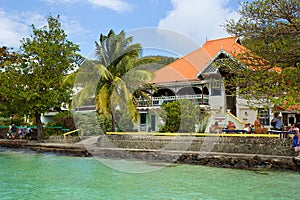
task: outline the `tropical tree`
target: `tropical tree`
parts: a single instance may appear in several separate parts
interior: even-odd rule
[[[11,51],[14,49],[4,46],[0,48],[0,101],[0,114],[4,117],[10,117],[14,114],[16,114],[16,110],[18,110],[16,105],[10,105],[11,97],[14,93],[14,90],[11,91],[12,87],[14,83],[13,80],[15,80],[15,76],[19,74],[17,70],[16,71],[14,66],[17,63],[18,55],[14,52]]]
[[[0,49],[0,69],[5,64],[7,65],[9,61],[9,63],[16,62],[17,56],[16,52],[12,51],[13,49],[14,48],[9,48],[5,46],[2,46]],[[2,70],[1,72],[3,72]]]
[[[47,25],[39,29],[32,25],[33,32],[30,38],[24,38],[21,43],[18,62],[15,64],[7,64],[4,68],[4,79],[1,79],[3,85],[0,92],[6,94],[0,103],[4,103],[5,109],[8,113],[34,117],[37,128],[37,139],[40,140],[43,138],[43,125],[41,119],[42,114],[49,111],[50,108],[60,108],[63,103],[69,102],[72,93],[71,86],[64,84],[65,75],[76,66],[76,62],[78,58],[76,51],[79,50],[78,46],[69,41],[59,21],[59,15],[56,19],[51,16],[47,16]]]
[[[224,27],[229,33],[243,38],[243,45],[247,47],[250,51],[244,52],[237,57],[244,65],[249,67],[241,70],[237,66],[242,63],[235,61],[230,63],[232,71],[236,76],[227,83],[232,83],[240,88],[240,92],[250,101],[252,99],[263,99],[268,102],[285,107],[293,105],[299,105],[300,99],[299,85],[300,77],[300,4],[298,0],[255,0],[250,2],[243,2],[239,11],[240,17],[238,21],[228,20]]]
[[[83,63],[80,70],[77,74],[77,80],[75,84],[80,85],[84,88],[74,97],[74,102],[76,106],[82,105],[83,104],[94,95],[96,108],[100,113],[106,116],[110,116],[112,120],[112,131],[115,131],[115,114],[118,108],[126,108],[133,121],[136,121],[138,113],[135,107],[136,97],[141,96],[148,98],[147,94],[140,89],[150,85],[148,83],[152,78],[152,73],[145,70],[138,69],[137,67],[157,60],[152,58],[141,58],[141,44],[131,44],[133,37],[126,37],[124,30],[117,34],[112,30],[110,30],[107,36],[102,34],[101,34],[98,42],[96,42],[96,60],[90,60],[86,59]]]

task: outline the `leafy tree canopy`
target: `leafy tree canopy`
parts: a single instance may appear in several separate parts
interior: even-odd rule
[[[6,63],[8,62],[15,62],[17,57],[16,53],[15,52],[11,52],[12,48],[8,48],[5,46],[4,46],[0,48],[0,67],[3,67],[4,63],[8,64]]]
[[[239,36],[243,39],[243,44],[252,52],[245,52],[237,58],[250,68],[243,70],[235,67],[241,63],[236,62],[230,63],[231,69],[236,76],[227,83],[240,87],[240,91],[249,102],[252,100],[261,100],[288,108],[292,105],[299,105],[300,99],[300,92],[299,88],[300,76],[300,5],[298,0],[254,0],[254,1],[242,3],[239,11],[240,17],[239,21],[228,20],[225,26],[228,33]]]
[[[12,114],[25,115],[35,117],[36,124],[38,128],[38,139],[41,141],[43,134],[41,119],[42,114],[49,111],[50,108],[57,107],[61,107],[62,103],[69,102],[72,91],[70,86],[64,84],[65,75],[74,68],[79,57],[76,53],[79,49],[78,45],[74,44],[68,40],[66,35],[59,20],[59,15],[56,19],[49,15],[47,18],[47,25],[41,28],[37,28],[32,24],[32,34],[29,38],[25,38],[21,41],[21,45],[17,62],[13,64],[9,63],[5,65],[1,75],[2,86],[0,90],[1,94],[5,94],[5,98],[1,98],[2,111]]]

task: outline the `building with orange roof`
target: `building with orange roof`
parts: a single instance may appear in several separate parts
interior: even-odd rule
[[[182,99],[188,99],[192,100],[201,108],[217,112],[225,113],[229,111],[235,117],[242,122],[254,122],[258,114],[261,120],[261,124],[269,127],[272,114],[271,109],[267,110],[263,105],[259,105],[257,110],[250,109],[246,102],[241,98],[233,96],[229,88],[224,87],[224,81],[229,75],[228,70],[217,66],[215,61],[224,58],[237,58],[237,55],[248,50],[241,44],[239,37],[228,37],[219,39],[206,41],[202,47],[184,56],[156,71],[152,82],[158,90],[149,91],[152,103],[150,104],[140,102],[137,107],[140,113],[139,131],[158,131],[158,124],[160,120],[158,114],[162,103]],[[246,67],[241,64],[241,67]]]

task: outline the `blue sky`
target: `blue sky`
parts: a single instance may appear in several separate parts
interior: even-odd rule
[[[75,43],[80,45],[82,55],[87,56],[92,52],[95,43],[99,38],[100,33],[107,34],[111,28],[116,32],[123,30],[134,36],[137,31],[144,38],[145,42],[140,40],[135,42],[142,43],[143,47],[151,42],[158,41],[157,37],[153,37],[151,30],[156,29],[167,30],[164,36],[172,43],[178,45],[184,43],[189,43],[185,39],[191,40],[191,44],[189,50],[178,53],[183,54],[187,53],[198,46],[201,47],[206,39],[215,39],[229,36],[221,26],[228,18],[238,19],[237,9],[239,5],[238,0],[22,0],[0,0],[0,46],[6,46],[18,48],[21,39],[29,37],[31,32],[31,23],[37,27],[41,27],[46,24],[45,17],[50,14],[55,17],[59,14],[64,29],[68,35],[68,39]],[[180,39],[170,36],[171,31],[174,35],[186,37],[184,39]],[[178,51],[166,46],[162,48],[172,51]]]

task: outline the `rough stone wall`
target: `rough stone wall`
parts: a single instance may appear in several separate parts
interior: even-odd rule
[[[295,154],[292,145],[292,138],[272,138],[250,137],[191,137],[185,136],[177,137],[155,136],[127,135],[101,135],[98,140],[98,147],[121,148],[144,149],[161,149],[183,151],[217,152],[236,153],[258,154],[267,155],[290,156],[294,156]]]

